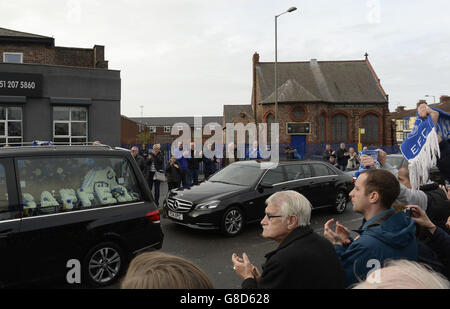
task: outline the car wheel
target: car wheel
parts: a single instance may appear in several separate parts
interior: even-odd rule
[[[336,198],[335,205],[334,209],[335,213],[340,214],[344,212],[345,211],[348,200],[348,195],[343,191],[339,191],[337,194]]]
[[[244,224],[245,219],[242,210],[236,207],[232,207],[226,211],[223,217],[222,222],[221,229],[223,234],[227,236],[234,236],[238,234],[242,231]]]
[[[83,267],[84,279],[90,286],[106,286],[111,284],[119,278],[126,264],[125,256],[120,246],[112,242],[102,242],[89,250],[85,257]]]

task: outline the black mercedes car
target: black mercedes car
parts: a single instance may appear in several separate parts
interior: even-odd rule
[[[241,232],[245,224],[261,220],[265,214],[265,200],[273,193],[284,190],[296,190],[308,198],[314,209],[318,208],[331,207],[336,213],[341,213],[345,210],[349,193],[353,187],[352,178],[341,171],[324,162],[310,161],[285,161],[278,164],[256,160],[236,162],[219,171],[204,182],[187,190],[175,189],[169,192],[164,203],[164,212],[173,222],[195,228],[206,229],[220,229],[226,236],[234,236]]]

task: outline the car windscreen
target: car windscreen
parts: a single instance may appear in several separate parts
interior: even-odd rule
[[[218,172],[207,180],[213,182],[219,182],[239,185],[248,186],[253,185],[259,178],[264,171],[265,170],[256,165],[252,166],[248,166],[239,164],[231,164]]]

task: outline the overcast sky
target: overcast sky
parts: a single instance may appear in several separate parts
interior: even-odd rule
[[[109,62],[109,69],[121,70],[122,86],[121,113],[129,117],[141,117],[141,105],[145,116],[222,116],[224,104],[250,104],[252,81],[252,54],[257,51],[262,62],[274,61],[274,16],[294,5],[298,10],[280,17],[278,23],[278,61],[341,60],[362,60],[366,52],[389,98],[391,111],[400,104],[412,109],[418,100],[426,99],[433,104],[433,97],[425,98],[426,94],[435,96],[437,102],[440,95],[450,93],[450,1],[446,0],[296,0],[107,0],[38,0],[1,1],[0,8],[0,27],[54,37],[56,46],[91,48],[95,45],[105,45],[105,57]]]

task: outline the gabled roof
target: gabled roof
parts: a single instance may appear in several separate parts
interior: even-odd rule
[[[54,45],[54,38],[50,37],[34,34],[23,32],[8,29],[4,28],[0,28],[0,42],[23,42],[40,43]]]
[[[241,112],[243,112],[247,114],[251,117],[253,117],[253,113],[251,104],[247,104],[249,105],[224,105],[224,109],[223,112],[225,123],[232,123],[235,118],[239,116]]]
[[[384,95],[382,89],[369,64],[367,60],[353,61],[317,61],[314,59],[308,62],[281,62],[277,64],[278,102],[311,102],[350,103],[386,103],[387,99]],[[264,104],[275,102],[274,85],[274,62],[257,62],[255,65],[258,87],[260,91],[261,99],[258,103]]]
[[[138,124],[143,124],[149,126],[172,126],[177,123],[185,123],[192,127],[194,126],[194,117],[129,117],[128,119],[132,120]],[[222,116],[203,116],[202,119],[202,125],[205,125],[209,123],[217,123],[222,125]]]

